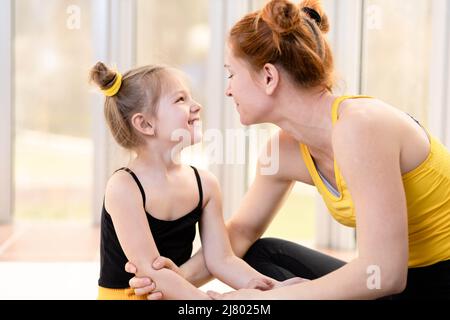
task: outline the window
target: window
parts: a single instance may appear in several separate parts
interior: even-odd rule
[[[18,0],[14,2],[15,22],[14,41],[15,49],[15,152],[14,156],[15,178],[15,219],[66,219],[81,221],[90,219],[93,169],[93,145],[91,137],[91,113],[89,99],[88,71],[92,63],[90,0],[71,1],[67,0]]]
[[[206,103],[206,93],[204,89],[206,84],[208,53],[210,46],[210,30],[208,14],[208,0],[194,0],[190,1],[168,0],[164,1],[152,0],[137,0],[137,65],[164,64],[175,67],[183,71],[189,77],[193,97],[205,107]],[[208,160],[203,157],[201,144],[189,148],[183,152],[183,158],[185,162],[206,168]]]
[[[428,122],[429,93],[432,29],[432,1],[426,0],[411,0],[407,1],[395,0],[365,0],[365,22],[363,28],[364,35],[362,63],[363,67],[362,80],[362,92],[386,101],[394,106],[407,112],[414,116],[426,126]]]

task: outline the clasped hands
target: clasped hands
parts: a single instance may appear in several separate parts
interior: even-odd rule
[[[232,300],[236,299],[251,300],[260,292],[301,283],[310,280],[299,277],[296,277],[282,281],[278,281],[267,277],[261,278],[253,278],[249,281],[245,288],[223,294],[212,291],[208,291],[207,293],[209,297],[215,300]],[[146,295],[148,300],[159,300],[163,299],[163,293],[157,289],[156,283],[149,278],[145,277],[138,277],[134,276],[129,282],[130,287],[134,289],[135,294],[139,296]],[[165,268],[171,270],[184,278],[186,278],[182,271],[171,259],[161,256],[154,260],[153,267],[156,271]],[[125,266],[125,270],[129,273],[135,274],[138,270],[130,261]]]

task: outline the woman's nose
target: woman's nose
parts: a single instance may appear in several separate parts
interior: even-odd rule
[[[231,87],[232,86],[228,85],[225,91],[225,95],[228,97],[232,97]]]

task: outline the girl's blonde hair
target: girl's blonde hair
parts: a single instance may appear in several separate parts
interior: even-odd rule
[[[169,72],[169,67],[150,65],[130,70],[124,74],[121,83],[120,88],[115,95],[106,97],[104,108],[105,119],[112,134],[117,143],[128,150],[132,150],[142,144],[142,139],[131,123],[131,119],[134,114],[142,112],[148,112],[152,115],[156,116],[157,107],[161,98],[163,86],[167,81]],[[95,83],[102,90],[108,90],[115,84],[119,73],[106,66],[103,62],[99,62],[90,70],[90,81]]]

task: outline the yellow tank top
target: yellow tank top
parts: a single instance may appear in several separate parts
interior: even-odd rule
[[[428,134],[431,144],[430,153],[424,162],[415,169],[402,176],[407,201],[409,246],[409,260],[408,264],[410,268],[427,266],[450,259],[450,153],[441,142]],[[334,166],[338,197],[329,190],[320,176],[308,149],[306,145],[300,144],[301,153],[308,170],[329,211],[338,222],[349,227],[355,228],[356,224],[355,212],[352,199],[344,179],[335,161]],[[370,98],[362,96],[343,96],[335,100],[332,107],[332,121],[334,125],[338,119],[338,110],[341,103],[347,99]]]

